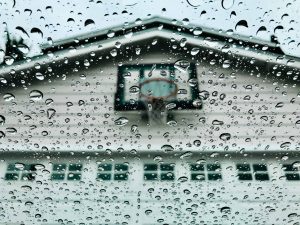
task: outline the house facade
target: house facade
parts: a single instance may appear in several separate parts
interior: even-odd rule
[[[1,224],[210,224],[296,224],[299,220],[299,203],[300,163],[299,158],[300,136],[299,59],[286,56],[275,42],[267,42],[224,34],[193,26],[188,27],[158,18],[139,24],[130,24],[81,38],[58,42],[44,48],[44,55],[0,67],[1,102],[0,107],[0,140]],[[164,96],[162,108],[158,108],[149,97]],[[156,79],[156,84],[150,87],[147,79]]]

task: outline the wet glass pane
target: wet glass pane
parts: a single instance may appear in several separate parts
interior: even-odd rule
[[[115,164],[115,171],[128,171],[128,165],[124,164]]]
[[[145,173],[144,176],[144,180],[157,180],[158,178],[158,177],[157,173]]]
[[[252,174],[248,173],[239,173],[238,175],[238,179],[241,180],[252,180]]]
[[[77,181],[81,180],[81,174],[73,173],[69,173],[67,179],[68,180],[73,181]]]
[[[6,173],[5,176],[5,180],[18,180],[19,178],[19,174],[17,173]]]
[[[208,179],[209,180],[214,181],[218,180],[222,180],[222,175],[218,173],[210,173],[207,175]]]
[[[53,164],[53,171],[65,171],[66,169],[66,164]]]
[[[284,164],[282,168],[283,168],[284,171],[298,171],[298,168],[293,166],[292,164]]]
[[[69,167],[69,171],[81,171],[82,169],[82,164],[70,164]]]
[[[53,173],[51,176],[51,180],[64,180],[65,178],[65,174],[57,173]]]
[[[114,176],[114,180],[128,180],[128,174],[124,173],[119,173],[121,174],[115,174]]]
[[[205,180],[205,174],[201,173],[192,173],[191,176],[191,180],[197,180],[201,181]]]
[[[296,173],[289,173],[285,175],[287,180],[291,181],[296,180],[294,181],[300,180],[300,175]]]
[[[267,171],[267,166],[263,164],[253,164],[253,168],[254,172],[259,171]]]
[[[190,165],[191,172],[192,171],[204,171],[204,165],[200,164],[194,164]]]
[[[158,165],[156,164],[145,164],[144,166],[144,170],[147,171],[154,171],[158,169]]]
[[[97,179],[107,181],[107,180],[111,180],[111,174],[105,173],[100,173],[97,175]]]
[[[98,165],[98,171],[111,171],[112,169],[112,164],[102,164]]]
[[[236,166],[238,171],[250,171],[251,169],[249,164],[239,164]]]
[[[43,1],[21,0],[0,0],[0,225],[75,225],[236,225],[298,225],[300,216],[300,36],[300,0],[273,1],[269,0],[155,0],[147,1],[135,0]]]
[[[269,180],[269,175],[264,173],[256,173],[255,175],[255,179],[259,181],[265,181]]]
[[[161,164],[160,166],[160,170],[163,171],[173,171],[174,169],[174,165],[172,164]]]
[[[210,171],[216,171],[221,169],[219,168],[221,168],[219,164],[207,164],[207,170]]]
[[[161,177],[160,177],[162,181],[170,181],[175,179],[174,173],[168,172],[170,173],[161,173]]]

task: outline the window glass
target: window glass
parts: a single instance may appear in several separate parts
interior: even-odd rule
[[[150,0],[74,0],[70,1],[0,0],[0,225],[70,225],[134,225],[230,225],[300,225],[300,66],[300,0]]]

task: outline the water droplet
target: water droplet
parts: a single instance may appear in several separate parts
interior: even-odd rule
[[[298,218],[298,214],[296,213],[290,213],[288,216],[288,218],[293,219],[295,218],[295,220],[297,216]]]
[[[231,63],[230,60],[225,60],[222,65],[223,68],[229,68]]]
[[[197,86],[198,82],[199,81],[195,78],[192,78],[188,80],[189,86],[193,87]]]
[[[17,133],[17,129],[13,127],[7,127],[6,130],[8,133],[12,133],[13,134]]]
[[[246,20],[241,20],[236,24],[235,29],[237,31],[244,31],[246,27],[247,28],[248,28],[248,24]]]
[[[113,30],[109,30],[107,33],[107,37],[111,38],[115,36],[115,32]]]
[[[43,32],[38,28],[35,27],[31,29],[31,33],[35,34],[39,34],[41,37],[42,39],[43,35]]]
[[[134,49],[136,50],[136,55],[140,55],[141,49],[142,48],[138,48]]]
[[[29,39],[29,36],[27,32],[26,33],[25,29],[19,26],[18,25],[15,29],[19,31],[23,34],[27,36]]]
[[[139,86],[133,86],[129,88],[129,92],[133,94],[135,94],[139,93],[140,89]]]
[[[190,67],[190,63],[186,60],[179,60],[175,62],[174,67],[176,69],[182,72],[187,72],[188,68]]]
[[[293,163],[292,166],[294,168],[300,171],[300,162],[298,161],[297,161]]]
[[[186,45],[187,41],[187,39],[186,38],[182,38],[180,41],[180,43],[179,43],[181,47],[184,47]]]
[[[229,133],[222,133],[219,137],[221,140],[226,141],[230,140],[231,138],[231,134]]]
[[[149,210],[145,210],[145,214],[148,215],[150,215],[152,212],[152,210],[148,209]]]
[[[0,125],[4,125],[5,123],[5,117],[1,115],[0,116]]]
[[[282,108],[284,105],[284,103],[282,102],[280,102],[276,104],[275,108]]]
[[[123,126],[127,124],[129,121],[126,117],[122,117],[118,118],[118,119],[114,121],[115,125],[119,126]]]
[[[49,109],[47,109],[47,117],[48,119],[52,119],[54,116],[56,112],[56,110],[51,108]]]
[[[7,81],[4,77],[0,77],[0,82],[4,84],[8,83],[7,82]]]
[[[85,101],[83,100],[79,100],[78,103],[79,106],[83,106],[85,103]]]
[[[203,31],[202,28],[198,27],[197,27],[193,30],[193,34],[196,36],[200,35],[200,33],[201,35]]]
[[[187,3],[193,7],[197,7],[201,5],[201,2],[204,2],[201,0],[187,0]]]
[[[217,120],[213,120],[212,123],[214,125],[222,125],[225,123],[223,121]]]
[[[21,186],[21,189],[25,191],[31,191],[32,189],[32,187],[28,185],[25,185]]]
[[[137,132],[138,126],[136,125],[132,125],[131,128],[131,132],[133,133]]]
[[[200,140],[196,140],[193,142],[194,146],[199,147],[201,146],[201,141]]]
[[[195,99],[195,101],[194,99],[192,103],[194,107],[198,108],[202,107],[202,100],[200,99]]]
[[[262,37],[266,35],[267,34],[267,30],[265,26],[262,26],[257,30],[256,35]]]
[[[11,101],[15,99],[15,96],[13,94],[9,93],[6,94],[5,93],[3,97],[4,101]]]
[[[169,152],[174,151],[174,147],[170,145],[164,145],[161,147],[161,151],[162,150],[165,152]]]
[[[178,181],[181,182],[187,182],[188,181],[188,177],[184,176],[182,176],[178,178]]]
[[[194,56],[198,54],[200,50],[201,49],[197,47],[193,47],[195,48],[192,48],[191,53],[192,56]]]
[[[82,130],[82,134],[87,134],[89,131],[89,129],[85,128]]]
[[[95,25],[95,22],[91,19],[87,19],[84,24],[85,28],[86,26],[90,26],[90,27]]]
[[[18,50],[24,54],[28,54],[29,50],[29,47],[24,44],[18,44],[17,47]]]
[[[52,104],[54,101],[53,99],[49,98],[45,100],[45,104],[48,105]]]
[[[39,80],[44,80],[44,78],[45,78],[43,74],[39,72],[38,71],[35,75],[35,77]]]
[[[22,170],[24,169],[25,165],[22,163],[17,162],[16,164],[15,162],[15,168]]]
[[[231,212],[231,208],[226,206],[227,207],[223,207],[220,209],[221,213],[228,214]]]
[[[36,101],[42,100],[43,98],[43,93],[41,91],[37,90],[32,90],[34,91],[31,91],[29,96],[31,100]]]
[[[42,164],[38,164],[34,165],[34,166],[36,170],[41,170],[45,168],[46,167]]]
[[[283,30],[284,29],[283,26],[279,25],[280,26],[275,27],[274,31],[275,35],[279,30]]]
[[[199,94],[200,99],[205,100],[207,100],[209,98],[210,94],[208,91],[204,90],[205,91],[200,91]]]
[[[291,142],[285,142],[281,144],[280,147],[283,148],[289,148],[291,146]]]
[[[180,159],[184,159],[189,158],[191,157],[193,153],[190,151],[186,151],[188,152],[184,152],[184,153],[180,155]]]
[[[130,30],[128,31],[124,34],[125,38],[129,39],[130,38],[133,36],[133,32]]]
[[[234,4],[234,0],[222,0],[222,7],[227,10],[228,9],[230,9]]]
[[[116,55],[117,57],[117,49],[112,49],[110,52],[111,56],[115,57]]]
[[[176,108],[177,104],[176,106],[176,103],[172,102],[170,104],[169,102],[166,106],[166,109],[169,110]]]
[[[6,65],[12,65],[14,62],[14,58],[10,56],[5,56],[4,61]]]
[[[0,131],[0,139],[5,137],[5,133],[2,131]]]

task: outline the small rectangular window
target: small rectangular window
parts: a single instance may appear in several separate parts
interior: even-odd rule
[[[163,164],[145,164],[144,167],[144,180],[152,181],[156,180],[167,181],[171,181],[175,179],[174,168],[175,168],[175,164],[165,163],[161,163]]]
[[[267,165],[263,164],[254,164],[245,163],[241,164],[237,164],[236,166],[237,170],[238,173],[237,176],[240,181],[252,181],[250,180],[264,181],[269,180]]]
[[[117,181],[124,181],[128,180],[128,165],[125,163],[119,163],[117,164],[99,164],[98,167],[97,180],[106,181],[114,180]],[[114,171],[113,169],[114,167]]]
[[[238,179],[242,181],[246,181],[253,180],[251,168],[250,164],[237,164],[236,166],[238,173]]]
[[[6,179],[4,180],[17,181],[17,180],[30,181],[35,180],[36,172],[35,164],[24,164],[21,166],[17,166],[17,164],[11,164],[13,163],[9,164],[8,164],[6,173],[4,178]]]
[[[260,181],[265,181],[269,180],[268,170],[267,169],[267,165],[263,164],[253,164],[253,168],[255,180]]]
[[[52,169],[51,180],[59,181],[63,181],[66,179],[70,181],[77,181],[81,180],[81,178],[82,164],[80,164],[72,163],[68,165],[66,164],[53,164]]]
[[[207,171],[207,179],[211,181],[215,181],[222,180],[221,169],[221,165],[217,163],[213,163],[215,164],[208,164],[206,165]]]
[[[191,180],[196,181],[206,181],[204,180],[215,181],[222,180],[221,167],[221,165],[217,163],[210,163],[208,164],[191,164],[190,166],[191,176]]]

